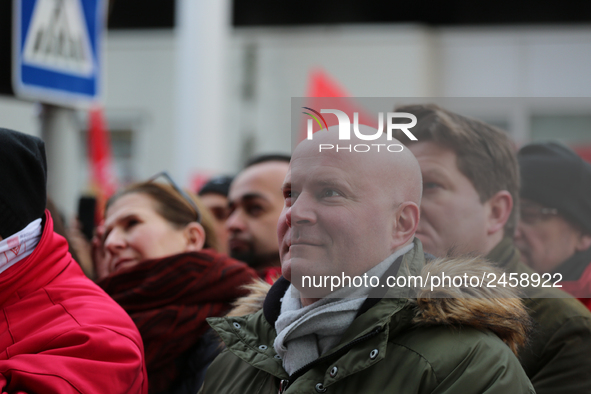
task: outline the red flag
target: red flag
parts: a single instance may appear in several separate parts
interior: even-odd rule
[[[102,108],[98,107],[93,107],[89,112],[89,124],[88,147],[90,163],[91,179],[91,186],[97,197],[97,218],[102,218],[102,213],[106,200],[117,190],[117,183],[113,168],[113,162],[110,143],[109,132],[106,125]]]
[[[347,97],[349,96],[343,88],[322,69],[311,70],[309,81],[307,97]]]
[[[571,147],[582,159],[590,163],[591,163],[591,145],[579,144],[571,146]]]
[[[203,172],[201,171],[193,174],[190,181],[190,185],[189,190],[190,190],[194,193],[197,194],[202,187],[211,179],[211,174],[207,172]]]
[[[322,69],[315,69],[310,72],[309,83],[308,85],[306,107],[313,110],[320,112],[321,109],[337,109],[346,113],[353,122],[355,112],[357,112],[359,117],[359,124],[365,124],[377,128],[377,118],[372,117],[362,108],[356,104],[343,87],[338,82]],[[324,114],[323,119],[328,127],[339,124],[336,116]],[[307,137],[306,118],[304,118],[299,135],[299,142]],[[314,124],[314,132],[320,130],[320,125]]]

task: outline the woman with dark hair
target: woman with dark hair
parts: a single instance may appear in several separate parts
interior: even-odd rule
[[[242,285],[249,283],[256,277],[256,272],[243,263],[215,251],[216,241],[209,214],[206,209],[200,209],[197,197],[180,190],[166,174],[172,186],[148,181],[131,186],[111,198],[107,203],[102,238],[103,265],[108,275],[99,279],[98,284],[126,310],[138,327],[144,343],[150,394],[163,393],[195,393],[201,385],[206,368],[220,350],[218,341],[209,336],[206,318],[225,315],[236,298],[245,295]]]

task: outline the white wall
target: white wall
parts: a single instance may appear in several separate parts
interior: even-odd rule
[[[173,31],[164,30],[160,31],[126,31],[109,32],[105,47],[106,54],[105,67],[106,71],[104,100],[107,116],[112,126],[121,128],[132,127],[136,143],[134,153],[136,160],[135,173],[139,179],[145,178],[171,165],[173,153],[171,140],[174,134],[174,86],[175,36]]]
[[[440,82],[438,94],[445,97],[542,97],[583,98],[591,96],[591,78],[588,73],[591,68],[591,26],[574,27],[523,27],[483,28],[473,27],[440,29],[437,38],[440,65],[437,78]],[[587,100],[544,100],[533,103],[529,101],[516,102],[508,109],[491,108],[488,116],[500,118],[504,112],[508,117],[508,125],[518,143],[524,143],[530,139],[530,118],[533,113],[591,114],[591,109]]]
[[[438,43],[440,50],[440,74],[441,88],[440,92],[441,96],[482,97],[588,97],[591,93],[591,78],[588,73],[591,68],[591,27],[538,27],[482,28],[447,28],[439,30]]]
[[[38,108],[34,103],[18,100],[14,98],[6,96],[0,96],[0,127],[11,129],[40,137],[41,134],[39,124],[39,120],[36,112]]]

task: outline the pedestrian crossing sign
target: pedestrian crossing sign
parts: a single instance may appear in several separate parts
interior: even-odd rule
[[[100,94],[101,40],[104,28],[104,0],[13,0],[14,19],[13,46],[13,86],[15,94],[19,97],[70,106],[96,101]]]

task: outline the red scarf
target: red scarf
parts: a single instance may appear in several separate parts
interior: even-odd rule
[[[205,319],[209,317],[223,316],[229,309],[234,299],[247,294],[240,286],[251,282],[257,277],[256,272],[243,263],[210,250],[186,253],[143,262],[133,267],[113,273],[98,283],[132,318],[139,330],[144,343],[146,363],[149,381],[149,392],[154,393],[163,391],[173,385],[179,374],[175,360],[195,345],[209,327]]]
[[[258,273],[259,277],[272,286],[281,275],[281,267],[279,266],[274,266],[272,267],[268,267],[258,271]]]

